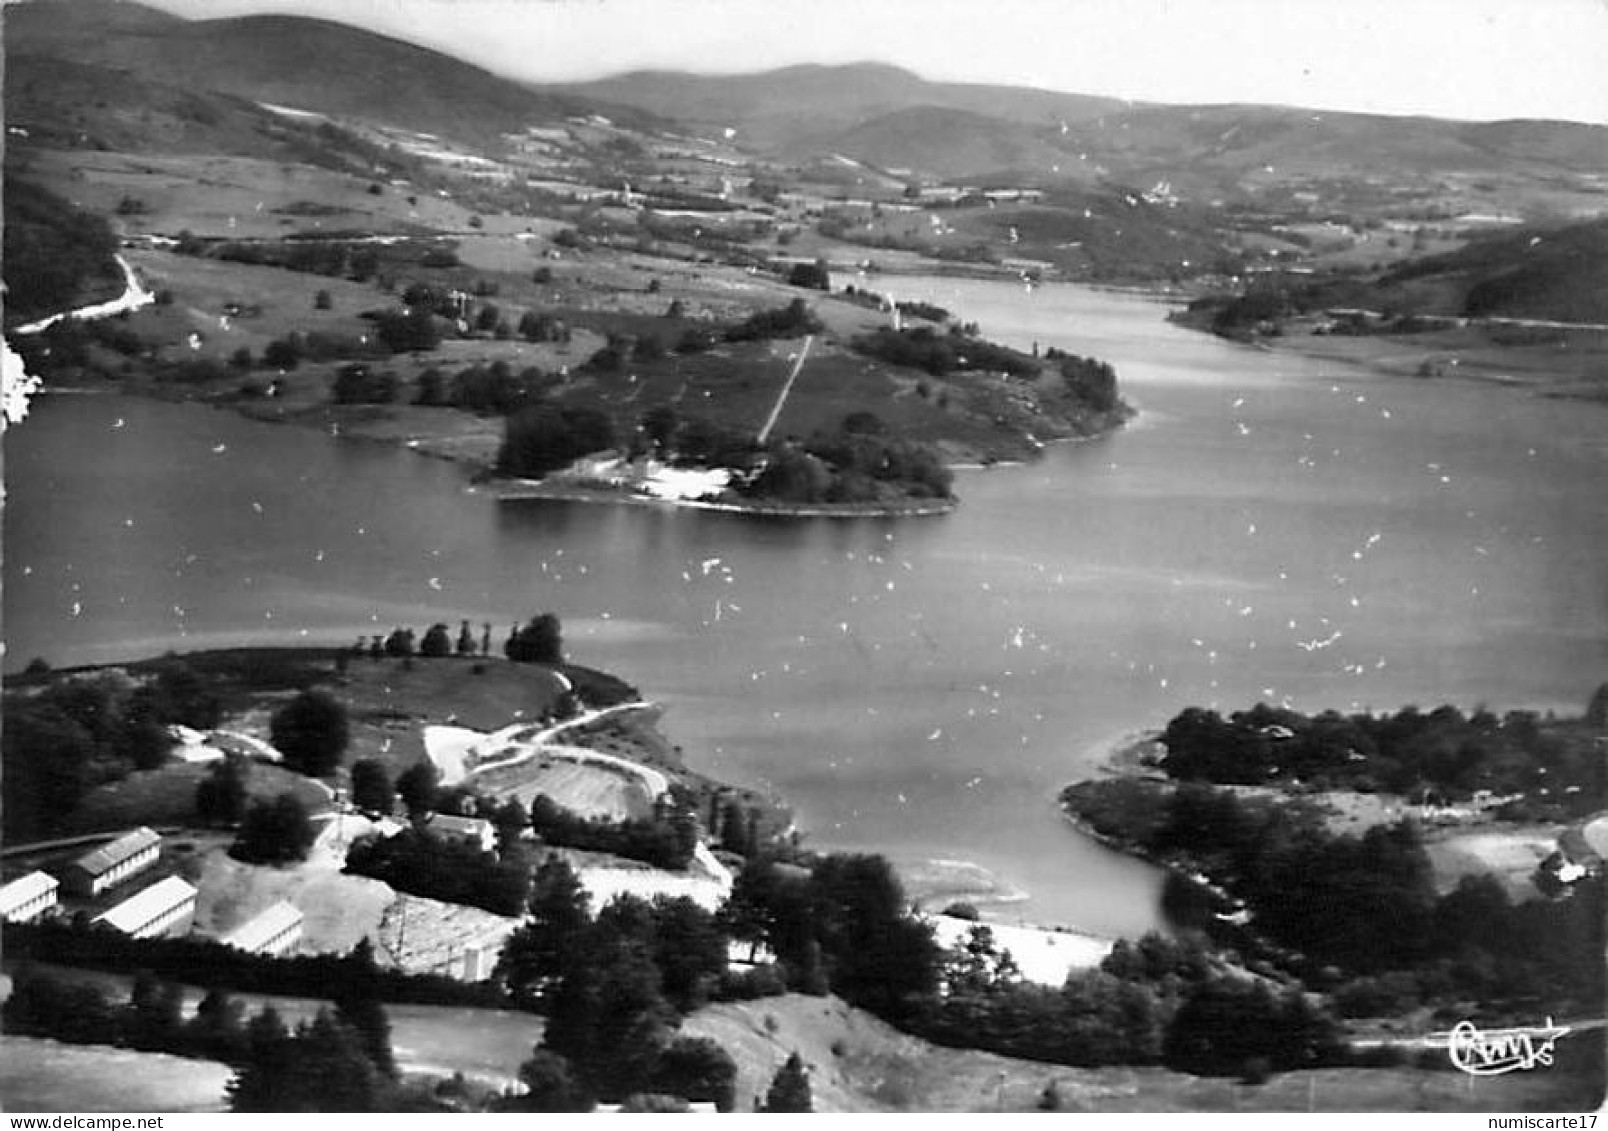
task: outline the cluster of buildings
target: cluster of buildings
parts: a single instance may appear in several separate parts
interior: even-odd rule
[[[37,869],[0,886],[0,920],[18,923],[33,922],[61,912],[63,896],[80,901],[94,901],[154,867],[161,856],[162,836],[143,825],[71,860],[57,875]],[[137,939],[186,934],[193,921],[199,891],[182,877],[171,875],[147,885],[96,914],[91,923]],[[279,955],[292,951],[302,939],[303,914],[291,904],[281,900],[222,938],[223,943],[252,952]]]

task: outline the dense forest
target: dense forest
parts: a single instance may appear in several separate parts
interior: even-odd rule
[[[105,218],[81,211],[47,189],[9,175],[4,178],[5,215],[3,248],[6,321],[25,321],[64,310],[80,301],[93,288],[105,289],[109,298],[120,290],[118,269],[112,260],[118,241]]]
[[[1501,717],[1481,708],[1468,715],[1450,705],[1425,713],[1411,706],[1389,715],[1323,713],[1311,716],[1260,704],[1224,719],[1217,712],[1191,707],[1170,720],[1161,738],[1168,751],[1160,766],[1174,780],[1253,785],[1274,782],[1315,788],[1397,793],[1418,800],[1463,800],[1482,790],[1497,796],[1533,793],[1568,813],[1585,812],[1598,804],[1606,785],[1602,758],[1594,753],[1589,738],[1564,726],[1548,725],[1534,712],[1512,711]]]

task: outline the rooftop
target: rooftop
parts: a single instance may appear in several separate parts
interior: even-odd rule
[[[113,907],[96,918],[95,923],[104,923],[126,933],[133,932],[164,911],[188,899],[194,899],[198,890],[178,876],[170,876],[142,890],[137,894]]]
[[[161,836],[148,827],[142,826],[78,858],[73,862],[74,866],[94,876],[100,875],[150,847],[160,845]]]
[[[280,901],[272,905],[225,936],[221,941],[227,945],[249,951],[257,950],[280,933],[303,920],[303,912],[289,901]]]
[[[36,870],[6,884],[0,888],[0,912],[8,911],[21,906],[57,887],[58,883],[55,877],[45,872]]]

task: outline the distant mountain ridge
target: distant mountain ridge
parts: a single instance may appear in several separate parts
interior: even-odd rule
[[[1254,105],[1170,106],[1020,87],[934,82],[885,64],[802,66],[752,74],[706,75],[645,71],[545,89],[638,106],[707,130],[735,129],[739,141],[787,159],[834,151],[880,167],[911,167],[942,176],[976,176],[1025,163],[1040,176],[1081,181],[1097,174],[1132,183],[1160,178],[1220,186],[1271,169],[1316,174],[1353,171],[1418,174],[1509,170],[1517,163],[1576,172],[1608,171],[1608,127],[1553,121],[1467,122]]]
[[[30,79],[32,106],[50,117],[66,102],[50,92],[54,60],[86,90],[96,67],[101,87],[133,89],[117,72],[179,101],[183,93],[266,102],[375,122],[472,144],[494,144],[500,135],[578,115],[603,114],[628,127],[691,130],[732,137],[744,149],[796,164],[835,154],[918,177],[1148,188],[1163,180],[1198,201],[1253,187],[1375,176],[1428,184],[1449,173],[1501,177],[1534,185],[1558,175],[1608,177],[1608,127],[1562,122],[1473,123],[1249,105],[1169,106],[1022,87],[932,81],[888,64],[803,65],[752,74],[712,75],[641,71],[584,83],[544,84],[515,81],[426,47],[329,20],[277,15],[187,21],[127,0],[32,0],[5,8],[8,110],[13,103],[13,68]],[[81,113],[84,123],[137,142],[137,125],[116,98],[96,97]]]
[[[6,7],[5,49],[8,60],[53,58],[125,72],[164,86],[219,93],[482,143],[526,126],[607,109],[623,117],[646,122],[649,114],[623,107],[602,108],[581,96],[539,91],[434,50],[341,23],[298,16],[264,15],[189,21],[129,2],[113,0],[36,0]]]

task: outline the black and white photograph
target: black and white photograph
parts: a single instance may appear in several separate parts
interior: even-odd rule
[[[0,1107],[14,1127],[201,1128],[228,1113],[695,1113],[1204,1115],[1459,1112],[1461,1126],[1595,1129],[1608,1069],[1608,0],[20,0],[0,7],[4,76],[0,798]]]

